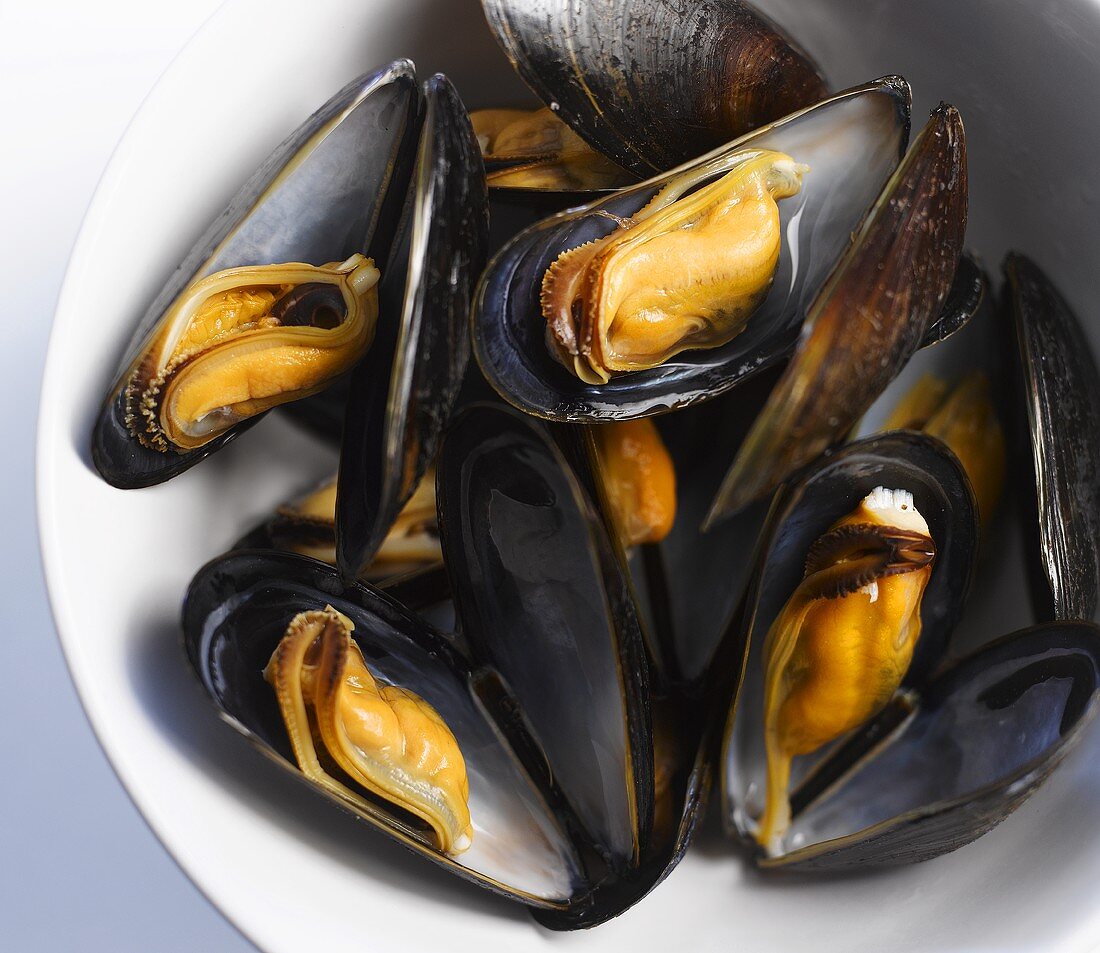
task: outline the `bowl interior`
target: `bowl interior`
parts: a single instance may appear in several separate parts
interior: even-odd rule
[[[56,619],[80,695],[113,765],[156,832],[208,896],[262,948],[276,951],[349,945],[432,951],[445,936],[452,950],[481,950],[487,940],[513,951],[542,949],[548,938],[520,909],[450,878],[336,810],[278,771],[217,720],[187,668],[179,641],[178,602],[191,575],[279,501],[334,468],[333,452],[274,414],[205,464],[162,487],[123,493],[104,484],[91,468],[88,446],[92,419],[136,320],[206,225],[273,146],[347,79],[399,56],[412,56],[423,78],[438,70],[449,73],[469,106],[525,102],[529,97],[488,35],[476,0],[316,0],[308,5],[232,0],[210,21],[159,83],[130,128],[101,183],[73,256],[56,317],[41,405],[38,479],[42,546]],[[1100,126],[1079,120],[1082,95],[1100,80],[1100,8],[1090,0],[1008,5],[992,0],[921,3],[768,0],[759,5],[796,35],[839,89],[889,72],[902,72],[914,86],[916,122],[942,97],[961,107],[970,140],[971,245],[994,267],[1007,247],[1020,248],[1046,268],[1085,321],[1094,347],[1100,345],[1100,318],[1093,317],[1094,249],[1100,246],[1097,185],[1085,173],[1100,150]],[[710,825],[672,878],[638,907],[595,933],[554,938],[571,948],[723,948],[850,951],[1069,950],[1100,942],[1100,916],[1092,886],[1100,876],[1100,738],[1095,730],[1053,781],[995,833],[956,853],[919,867],[830,881],[763,878],[745,866]],[[1026,624],[1017,534],[1007,525],[989,550],[1003,567],[975,595],[966,638],[977,641]]]

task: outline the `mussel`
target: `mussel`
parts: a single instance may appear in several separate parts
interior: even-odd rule
[[[549,267],[541,280],[540,301],[548,327],[548,340],[556,357],[582,381],[595,385],[607,383],[615,373],[655,368],[683,351],[721,347],[741,332],[770,289],[778,262],[781,239],[778,202],[798,194],[806,168],[779,152],[747,150],[730,155],[725,173],[701,186],[706,171],[685,174],[668,183],[644,206],[605,237],[564,251]]]
[[[187,657],[224,718],[280,763],[297,774],[307,727],[331,736],[357,705],[386,707],[376,697],[414,699],[413,734],[433,725],[432,765],[452,737],[466,770],[470,832],[466,843],[461,777],[419,779],[421,790],[447,802],[450,819],[425,818],[425,809],[401,796],[374,757],[369,770],[359,764],[370,739],[349,746],[347,737],[305,746],[306,774],[320,792],[445,867],[534,908],[542,922],[558,928],[590,926],[620,912],[650,890],[680,858],[694,822],[705,775],[700,747],[659,744],[655,771],[654,724],[666,725],[649,688],[644,642],[612,524],[590,495],[592,476],[576,470],[585,458],[567,456],[543,429],[506,410],[482,406],[467,411],[451,426],[439,456],[437,474],[443,549],[460,622],[458,634],[445,635],[365,583],[346,587],[332,566],[287,553],[245,551],[229,554],[199,571],[184,603]],[[354,681],[358,697],[342,715],[317,696],[320,673]],[[274,682],[289,672],[277,698],[264,673]],[[302,671],[314,687],[292,684]]]
[[[217,450],[274,405],[314,393],[361,359],[375,332],[379,271],[385,269],[406,193],[422,98],[410,62],[399,62],[350,82],[279,146],[200,239],[143,316],[96,424],[92,443],[94,464],[107,481],[122,488],[142,487],[168,480]]]
[[[475,355],[487,379],[506,400],[529,414],[564,421],[625,419],[671,410],[718,395],[788,354],[798,336],[804,297],[812,293],[850,242],[851,235],[898,163],[908,137],[909,89],[902,79],[887,78],[839,95],[760,130],[676,170],[593,203],[550,218],[520,233],[490,261],[476,295],[473,330]],[[810,166],[796,197],[780,201],[778,231],[784,240],[774,274],[764,268],[766,296],[736,336],[722,346],[700,351],[684,351],[658,365],[612,377],[607,383],[589,384],[565,368],[547,342],[542,303],[545,276],[564,253],[609,238],[629,223],[658,196],[671,197],[708,188],[744,161],[746,154],[769,151],[790,157],[794,164]],[[564,336],[568,322],[562,321],[554,333]],[[849,156],[858,154],[862,160],[854,167]],[[677,261],[667,263],[675,273]]]
[[[946,668],[941,663],[968,590],[977,544],[977,511],[970,485],[957,458],[938,440],[910,430],[860,440],[826,457],[778,495],[760,544],[744,627],[747,649],[745,667],[728,720],[721,764],[724,820],[729,830],[751,846],[761,866],[827,869],[912,862],[935,856],[979,837],[1015,809],[1051,770],[1096,710],[1100,689],[1100,629],[1085,621],[1021,630]],[[920,518],[893,513],[885,530],[845,516],[864,495],[884,497],[881,487],[905,490]],[[864,649],[854,649],[853,639],[868,640]]]
[[[636,179],[590,146],[579,136],[549,107],[536,110],[504,109],[485,109],[472,112],[470,117],[487,169],[487,182],[490,188],[559,192],[605,191],[631,184]]]

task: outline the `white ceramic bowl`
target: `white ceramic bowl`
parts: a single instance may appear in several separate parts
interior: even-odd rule
[[[135,320],[204,227],[270,149],[346,79],[401,55],[415,58],[422,76],[443,69],[475,106],[523,93],[489,37],[475,0],[232,0],[212,19],[168,71],[139,112],[104,176],[75,249],[56,317],[41,405],[38,480],[42,545],[57,624],[84,705],[114,767],[154,830],[204,892],[264,950],[345,949],[452,950],[570,948],[820,951],[1084,950],[1100,944],[1100,732],[1094,730],[1066,766],[1016,815],[976,844],[925,865],[869,876],[817,881],[765,878],[747,869],[709,829],[666,884],[626,915],[592,933],[560,936],[538,929],[521,909],[453,879],[339,812],[266,762],[216,718],[187,669],[179,642],[178,605],[192,572],[288,493],[331,468],[332,453],[273,417],[214,458],[164,487],[124,493],[104,484],[91,469],[88,447],[92,418]],[[1100,341],[1095,299],[1100,235],[1095,168],[1100,142],[1093,101],[1100,78],[1100,6],[1090,0],[923,0],[919,5],[873,0],[770,0],[762,5],[819,59],[836,89],[895,71],[914,85],[917,121],[942,97],[962,108],[970,144],[971,244],[994,266],[1008,247],[1023,249],[1045,266]],[[982,595],[990,636],[1028,622],[1010,576]]]

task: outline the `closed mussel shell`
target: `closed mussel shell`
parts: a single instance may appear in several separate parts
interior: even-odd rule
[[[515,700],[518,718],[538,744],[537,765],[573,813],[575,825],[606,866],[606,873],[588,896],[563,911],[539,910],[536,918],[553,929],[591,927],[621,913],[655,887],[680,860],[692,834],[709,774],[700,728],[657,694],[626,566],[610,520],[599,508],[597,482],[583,436],[575,430],[552,431],[508,409],[485,405],[467,409],[448,432],[441,452],[437,473],[443,547],[463,637]]]
[[[642,178],[670,168],[825,97],[828,89],[814,64],[777,27],[739,0],[703,0],[688,5],[665,0],[605,0],[595,3],[571,3],[566,0],[482,0],[487,21],[510,60],[526,83],[596,150]]]

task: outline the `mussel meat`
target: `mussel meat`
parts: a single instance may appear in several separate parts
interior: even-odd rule
[[[770,288],[779,258],[781,237],[778,201],[798,194],[806,168],[784,154],[764,150],[732,154],[721,177],[706,183],[710,169],[696,169],[669,182],[642,208],[605,237],[565,251],[548,268],[542,280],[541,303],[556,357],[589,385],[606,383],[613,373],[655,368],[683,350],[715,348],[726,344],[741,331]]]
[[[279,404],[313,394],[358,362],[370,345],[378,312],[377,285],[380,275],[372,260],[357,253],[343,263],[317,267],[300,263],[230,269],[211,275],[192,286],[169,308],[152,342],[136,363],[125,389],[125,423],[135,438],[150,450],[183,452],[199,448],[238,423]]]
[[[886,420],[884,430],[908,429],[921,430],[941,440],[956,454],[968,475],[975,493],[983,526],[988,525],[1000,499],[1005,478],[1006,456],[1005,437],[991,398],[989,378],[982,370],[975,370],[953,383],[930,373],[920,378],[898,403]]]
[[[788,789],[793,757],[811,753],[865,723],[889,702],[905,677],[921,630],[921,603],[932,569],[936,550],[927,525],[908,491],[877,486],[854,511],[836,522],[807,552],[804,577],[770,627],[764,647],[764,729],[767,770],[766,806],[755,837],[767,851],[775,853],[790,824]]]
[[[487,183],[492,188],[519,189],[562,192],[607,190],[617,188],[635,181],[634,177],[593,149],[548,107],[536,110],[504,109],[484,109],[471,112],[470,117],[487,169]]]
[[[385,538],[361,576],[364,580],[380,582],[442,561],[437,522],[434,472],[429,471],[394,520]],[[318,488],[279,508],[266,527],[267,541],[275,547],[319,559],[332,565],[336,564],[335,540],[337,481],[334,477]]]
[[[440,851],[456,856],[471,847],[473,832],[469,809],[469,785],[465,763],[456,739],[437,711],[419,695],[395,685],[380,683],[365,663],[361,649],[349,638],[355,623],[328,605],[323,609],[295,614],[263,673],[274,689],[299,768],[309,778],[344,799],[362,801],[362,795],[332,775],[325,765],[329,760],[352,781],[371,794],[391,802],[430,825]]]
[[[655,425],[648,418],[631,421],[614,422],[593,428],[597,460],[612,517],[624,547],[661,542],[671,530],[676,516],[676,475],[673,462]]]

